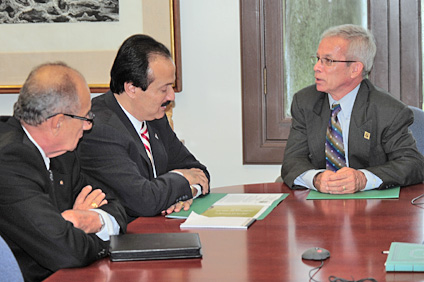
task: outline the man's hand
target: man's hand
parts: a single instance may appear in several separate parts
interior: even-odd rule
[[[336,194],[343,194],[354,193],[362,190],[365,188],[367,180],[364,174],[360,171],[348,167],[344,167],[339,170],[335,172],[328,170],[325,171],[316,175],[314,179],[314,185],[318,191],[325,193]]]
[[[183,175],[188,181],[190,185],[197,184],[201,185],[202,189],[202,194],[204,195],[208,193],[209,189],[208,179],[204,173],[201,169],[193,168],[191,169],[179,169],[175,170],[177,171],[183,174]]]
[[[71,222],[77,228],[82,230],[86,233],[95,233],[99,232],[102,227],[102,224],[99,217],[98,213],[94,211],[84,210],[77,210],[73,209],[71,210],[67,210],[62,213],[62,217],[66,220]]]
[[[191,204],[193,203],[193,199],[192,199],[185,201],[181,201],[175,204],[170,207],[165,211],[161,211],[163,212],[160,214],[165,215],[170,214],[173,212],[180,212],[182,209],[186,211],[190,209]]]
[[[87,210],[99,207],[105,204],[107,204],[107,200],[105,199],[105,195],[102,191],[101,189],[97,189],[93,190],[91,185],[87,185],[82,189],[80,193],[77,197],[73,207],[74,210]]]
[[[91,185],[86,185],[81,191],[77,197],[73,206],[73,209],[64,211],[61,215],[64,219],[73,223],[74,227],[78,228],[82,230],[87,233],[95,233],[101,230],[102,224],[99,217],[99,213],[90,210],[90,209],[97,208],[105,204],[107,204],[107,200],[105,199],[105,195],[102,190],[98,189],[93,190]]]

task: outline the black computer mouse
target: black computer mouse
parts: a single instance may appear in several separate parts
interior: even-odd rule
[[[324,260],[330,257],[330,252],[327,250],[323,248],[318,247],[314,247],[314,248],[307,249],[302,255],[302,259],[309,260]]]

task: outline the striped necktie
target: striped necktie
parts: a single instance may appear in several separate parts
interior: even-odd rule
[[[328,126],[326,136],[325,152],[326,156],[326,168],[329,170],[336,171],[341,168],[346,166],[345,153],[344,149],[343,140],[342,130],[339,122],[337,116],[341,109],[340,104],[333,104],[332,109],[331,115]]]
[[[150,143],[149,135],[147,127],[147,123],[145,122],[142,123],[141,131],[140,132],[142,141],[146,150],[147,154],[153,164],[152,157]]]

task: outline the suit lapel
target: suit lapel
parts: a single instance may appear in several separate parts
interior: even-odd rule
[[[157,174],[159,175],[166,171],[167,167],[166,167],[168,162],[167,158],[167,154],[165,148],[161,139],[160,138],[159,132],[155,126],[151,122],[147,122],[150,139],[150,143],[152,151],[154,161]]]
[[[51,159],[50,164],[50,170],[52,174],[53,178],[51,182],[52,186],[55,191],[53,193],[49,193],[53,201],[60,210],[64,210],[69,208],[69,202],[73,203],[75,199],[70,199],[69,192],[72,188],[72,175],[63,171],[63,167],[60,164],[58,160],[61,156]]]
[[[328,99],[328,94],[320,92],[316,94],[321,96],[317,101],[313,108],[313,115],[310,115],[311,120],[306,123],[311,125],[309,136],[313,136],[313,140],[310,142],[311,150],[311,154],[315,156],[321,156],[319,159],[319,167],[325,167],[325,142],[319,141],[326,139],[326,132],[330,116],[330,111]]]
[[[149,175],[150,179],[153,179],[153,168],[150,159],[147,154],[146,150],[138,134],[139,134],[134,128],[133,124],[131,122],[121,108],[114,95],[111,91],[110,91],[105,94],[105,102],[108,108],[112,110],[118,117],[120,121],[124,126],[133,139],[137,147],[138,151],[145,161],[149,169]],[[119,123],[115,124],[120,127]],[[150,129],[149,134],[150,136]]]
[[[350,126],[349,127],[349,144],[348,148],[349,152],[349,166],[354,168],[360,166],[365,167],[369,166],[363,162],[370,158],[366,157],[370,155],[371,141],[374,133],[372,127],[372,116],[369,114],[368,109],[369,87],[368,80],[364,79],[362,82],[360,87],[352,110]],[[356,159],[362,159],[362,163],[358,163]]]
[[[44,189],[46,189],[44,187],[48,187],[48,191],[43,191],[47,193],[48,193],[51,199],[56,205],[57,207],[57,202],[53,195],[55,195],[54,188],[55,188],[53,180],[53,172],[50,171],[52,170],[47,170],[44,160],[39,150],[38,149],[32,142],[25,133],[24,131],[23,133],[23,144],[24,144],[32,148],[36,153],[38,161],[40,164],[40,171],[42,171],[44,179],[46,184],[49,183],[49,185],[43,185],[43,190]]]

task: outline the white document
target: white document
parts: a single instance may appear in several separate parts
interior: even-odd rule
[[[279,193],[266,194],[262,193],[255,194],[251,193],[242,193],[240,194],[228,194],[216,202],[207,210],[200,215],[192,211],[185,222],[180,225],[180,228],[223,228],[246,229],[261,215],[277,200],[285,194]]]
[[[209,217],[200,215],[192,211],[189,216],[184,223],[183,222],[180,226],[181,229],[200,228],[214,228],[235,229],[247,229],[255,220],[254,218],[238,217]]]
[[[249,216],[256,219],[262,215],[273,203],[275,201],[279,199],[284,193],[274,193],[270,194],[260,193],[254,194],[256,193],[241,193],[239,194],[228,194],[213,204],[212,208],[218,206],[263,206],[256,214]]]
[[[239,193],[241,194],[228,194],[213,204],[216,205],[259,205],[270,206],[274,201],[279,199],[284,193]]]

